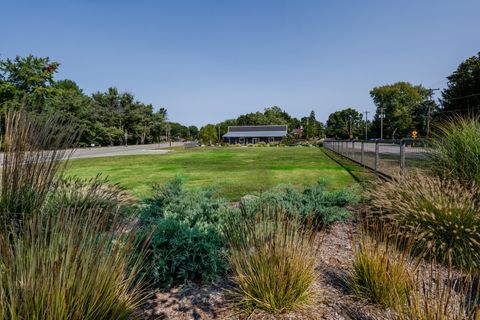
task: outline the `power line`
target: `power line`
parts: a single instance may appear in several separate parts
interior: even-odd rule
[[[478,96],[480,96],[480,93],[474,93],[476,94],[472,94],[464,96],[451,98],[447,98],[444,100],[450,100],[448,101],[455,100],[466,98]]]

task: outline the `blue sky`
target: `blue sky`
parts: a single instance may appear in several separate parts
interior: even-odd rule
[[[103,91],[112,86],[132,93],[141,101],[168,109],[171,120],[187,124],[204,125],[276,105],[299,117],[306,115],[313,109],[320,120],[325,121],[330,113],[345,107],[354,107],[361,111],[375,109],[368,91],[375,86],[398,81],[406,81],[434,88],[446,86],[446,77],[453,72],[460,62],[480,51],[480,0],[438,1],[418,0],[394,1],[342,0],[320,1],[217,0],[127,1],[78,0],[74,1],[2,1],[0,25],[0,58],[29,55],[46,56],[62,64],[57,79],[68,78],[76,81],[85,92]]]

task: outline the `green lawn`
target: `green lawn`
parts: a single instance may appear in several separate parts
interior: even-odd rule
[[[296,186],[307,186],[315,183],[320,179],[326,180],[330,188],[338,188],[352,185],[356,182],[347,171],[325,155],[322,149],[303,147],[247,148],[232,147],[228,148],[199,148],[188,150],[175,150],[168,154],[158,155],[144,155],[109,157],[71,160],[66,174],[87,178],[93,177],[99,173],[133,192],[136,196],[141,197],[148,195],[153,183],[164,183],[176,175],[180,175],[185,178],[187,187],[194,188],[209,186],[216,186],[220,193],[231,200],[237,200],[243,195],[258,191],[264,191],[278,184],[290,183]]]

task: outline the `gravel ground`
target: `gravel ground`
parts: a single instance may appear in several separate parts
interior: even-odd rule
[[[356,232],[354,222],[341,222],[333,225],[324,235],[317,269],[319,278],[314,286],[315,295],[314,302],[308,309],[285,315],[276,318],[270,315],[260,312],[247,316],[236,313],[227,300],[228,282],[206,286],[191,285],[187,288],[175,288],[167,292],[159,293],[145,305],[145,319],[174,319],[178,320],[203,319],[243,319],[247,320],[294,319],[329,319],[333,320],[354,319],[358,320],[383,319],[388,318],[388,313],[373,305],[357,301],[350,296],[343,282],[353,257],[351,238]]]

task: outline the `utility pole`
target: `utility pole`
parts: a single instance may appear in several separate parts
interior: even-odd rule
[[[431,113],[431,101],[433,101],[433,91],[441,90],[438,88],[434,88],[436,89],[429,89],[428,109],[427,116],[427,122],[426,135],[428,139],[430,135],[430,131]]]
[[[166,121],[165,126],[165,128],[166,138],[169,143],[169,147],[171,147],[171,130],[170,125],[168,121]]]
[[[381,135],[380,139],[383,140],[383,127],[384,111],[384,107],[382,107],[380,108],[380,112],[381,128]]]
[[[365,140],[368,140],[368,115],[369,111],[364,111],[365,115]]]

